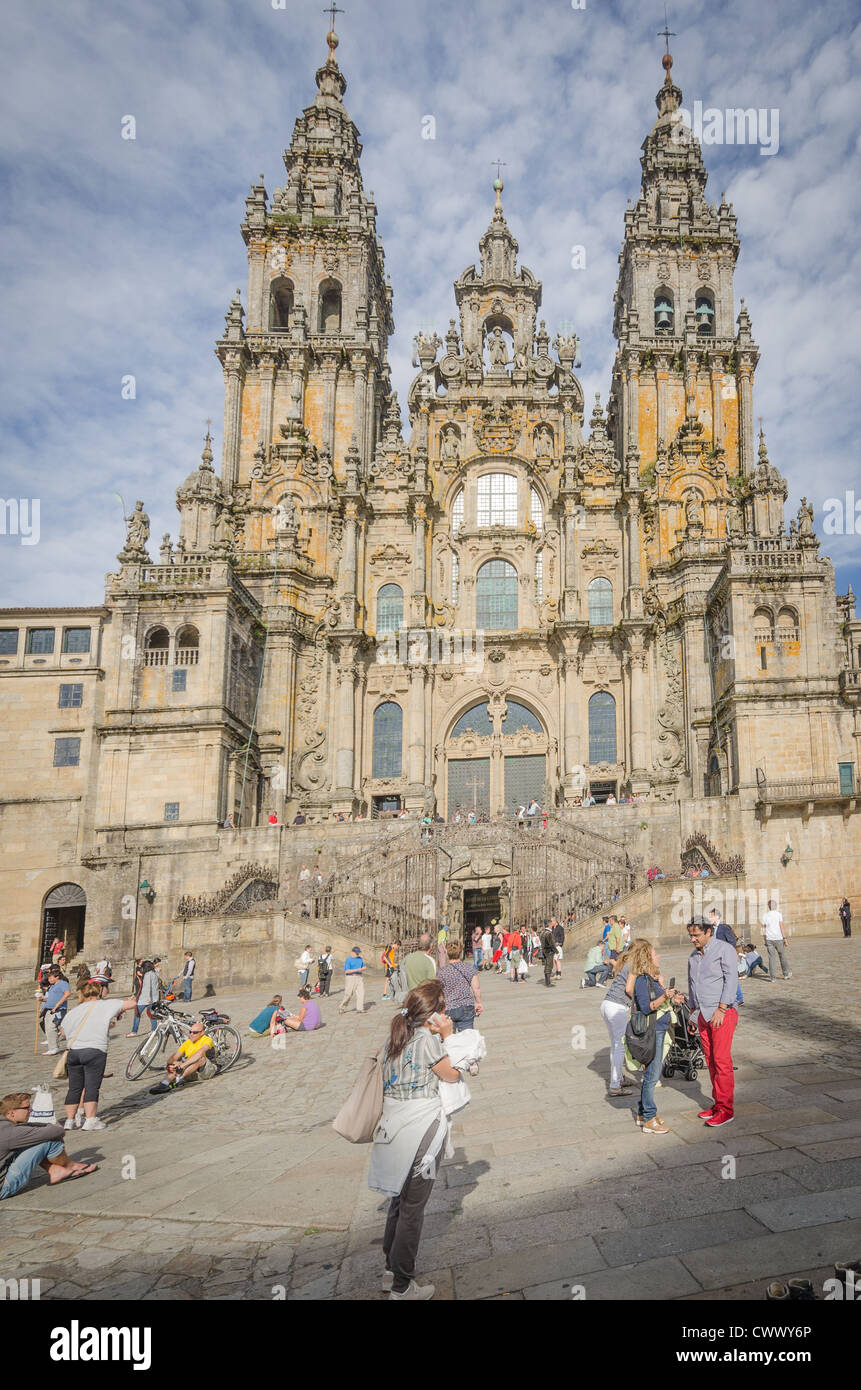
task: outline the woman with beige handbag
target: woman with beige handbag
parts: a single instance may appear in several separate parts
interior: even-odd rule
[[[85,1118],[82,1127],[87,1130],[104,1129],[104,1122],[97,1118],[100,1085],[105,1072],[110,1025],[123,1013],[136,1007],[135,998],[120,1002],[102,996],[105,984],[94,980],[82,988],[82,1003],[66,1014],[62,1030],[69,1041],[69,1049],[59,1061],[68,1064],[69,1084],[65,1102],[66,1115],[65,1130],[80,1126],[77,1115],[82,1098]],[[54,1075],[62,1075],[59,1065]]]

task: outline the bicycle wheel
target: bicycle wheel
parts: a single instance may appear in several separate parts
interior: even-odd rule
[[[223,1072],[233,1065],[240,1055],[242,1045],[240,1036],[236,1029],[228,1025],[219,1025],[209,1031],[215,1045],[216,1061],[219,1071]]]
[[[152,1064],[160,1049],[162,1038],[160,1032],[150,1033],[137,1047],[126,1065],[126,1077],[130,1080],[139,1079]]]
[[[146,1053],[146,1065],[151,1069],[160,1068],[161,1064],[160,1060],[160,1056],[168,1040],[168,1033],[159,1028],[156,1032],[150,1034],[150,1047]]]

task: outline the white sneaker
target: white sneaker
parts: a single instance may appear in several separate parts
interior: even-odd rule
[[[74,1118],[74,1122],[75,1128],[80,1129],[83,1125],[86,1118],[85,1114],[86,1113],[79,1109]]]
[[[413,1279],[406,1290],[401,1293],[390,1291],[388,1296],[390,1301],[426,1301],[432,1298],[435,1292],[435,1285],[418,1286]]]
[[[58,1049],[54,1048],[50,1048],[45,1052],[44,1056],[58,1055]]]
[[[81,1128],[88,1131],[99,1130],[106,1128],[105,1123],[97,1117],[85,1119]]]
[[[581,989],[585,988],[586,984],[585,977],[581,977],[580,986]]]
[[[75,1118],[67,1118],[64,1123],[64,1130],[69,1131],[75,1128]]]

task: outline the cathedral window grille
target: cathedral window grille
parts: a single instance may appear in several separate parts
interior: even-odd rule
[[[537,734],[543,734],[544,730],[540,721],[529,709],[518,702],[509,700],[506,705],[506,712],[502,722],[502,733],[509,735],[516,734],[525,728]]]
[[[543,599],[543,551],[539,551],[536,556],[535,568],[536,596],[538,603],[541,603]]]
[[[675,311],[672,293],[663,287],[656,292],[654,300],[654,326],[656,335],[672,335],[674,330]]]
[[[185,627],[178,635],[175,656],[175,665],[182,666],[189,666],[199,664],[199,633],[195,627]]]
[[[292,282],[284,277],[280,277],[273,281],[270,287],[269,329],[273,331],[287,331],[291,325],[294,302],[294,292]]]
[[[478,572],[476,583],[476,626],[478,630],[515,631],[518,625],[518,577],[515,568],[505,560],[493,560],[484,564]]]
[[[377,633],[396,632],[403,626],[403,592],[399,585],[393,584],[385,584],[379,591],[377,597]]]
[[[342,298],[340,285],[335,281],[326,281],[320,286],[319,297],[319,317],[318,321],[319,331],[324,334],[336,334],[341,332]]]
[[[58,708],[72,708],[81,707],[83,702],[83,683],[71,683],[69,684],[61,684],[59,688],[59,693]]]
[[[459,718],[452,730],[451,737],[456,738],[465,733],[471,732],[480,736],[493,735],[493,727],[487,703],[482,703],[472,707]]]
[[[374,778],[392,778],[401,776],[402,768],[402,743],[403,715],[401,707],[396,702],[386,702],[375,709],[373,720],[373,766],[372,774]]]
[[[17,654],[18,644],[18,629],[5,629],[0,631],[0,655],[8,656]]]
[[[855,795],[855,766],[854,762],[843,762],[838,764],[839,784],[840,794],[850,796]]]
[[[543,529],[543,508],[540,497],[537,491],[533,488],[530,495],[530,514],[531,520],[540,533]]]
[[[167,666],[169,658],[169,634],[166,628],[156,628],[146,636],[144,663],[147,666]]]
[[[461,488],[456,495],[452,504],[451,525],[452,535],[457,536],[463,525],[464,519],[464,492]]]
[[[73,654],[83,654],[90,652],[91,632],[90,628],[66,628],[63,635],[63,652]]]
[[[178,693],[185,693],[187,690],[187,669],[175,669],[172,673],[172,691]]]
[[[604,626],[613,626],[613,605],[612,584],[607,578],[599,577],[590,582],[588,590],[588,601],[589,623],[591,627]]]
[[[518,522],[518,482],[515,476],[508,474],[486,474],[478,479],[477,500],[477,527],[501,526],[515,528]]]
[[[55,739],[53,764],[55,767],[78,766],[80,761],[80,738],[70,737]]]
[[[615,700],[609,692],[599,690],[590,699],[588,708],[589,730],[589,760],[591,764],[616,762],[616,713]]]
[[[54,653],[55,629],[28,629],[26,649],[28,654],[48,655]]]
[[[459,561],[457,555],[453,554],[451,564],[451,602],[457,604],[459,596]]]
[[[169,822],[175,822],[179,820],[180,803],[164,803],[164,821]]]

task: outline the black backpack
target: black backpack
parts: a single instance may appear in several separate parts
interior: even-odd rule
[[[646,1066],[654,1059],[657,1044],[656,1035],[656,1016],[655,1012],[643,1013],[634,1006],[626,1028],[625,1041],[629,1054],[634,1061]],[[650,1001],[656,997],[651,977],[647,977]]]

